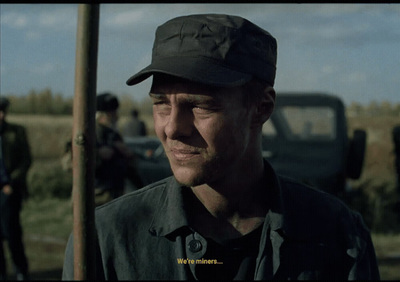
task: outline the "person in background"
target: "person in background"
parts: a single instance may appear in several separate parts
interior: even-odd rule
[[[172,168],[173,176],[163,179],[96,209],[96,280],[203,280],[208,281],[231,280],[353,280],[380,279],[372,240],[360,214],[353,211],[336,197],[277,174],[269,163],[262,156],[262,126],[271,116],[275,103],[274,85],[277,59],[277,41],[270,33],[242,17],[220,14],[202,14],[177,17],[157,27],[151,64],[128,79],[127,85],[135,85],[152,76],[153,80],[149,95],[153,103],[153,116],[156,135],[161,141]],[[66,249],[62,279],[73,280],[73,236],[71,236]]]
[[[130,119],[126,121],[123,125],[121,129],[121,134],[125,137],[132,137],[145,136],[147,135],[147,131],[145,123],[140,118],[139,120],[138,114],[139,116],[138,110],[134,109],[131,112],[131,114]]]
[[[20,213],[22,206],[22,200],[28,196],[26,179],[31,163],[31,154],[25,128],[19,125],[6,122],[6,114],[10,103],[7,98],[0,97],[0,240],[0,280],[6,280],[6,264],[3,246],[3,240],[7,241],[9,249],[14,266],[17,280],[28,280],[28,263],[22,238],[22,228],[20,222]]]
[[[125,144],[122,137],[117,130],[116,126],[118,119],[118,113],[119,103],[116,96],[108,92],[97,95],[96,128],[96,159],[95,182],[95,201],[97,206],[105,203],[124,194],[125,181],[128,177],[136,187],[143,187],[140,178],[137,174],[134,164],[134,154]]]

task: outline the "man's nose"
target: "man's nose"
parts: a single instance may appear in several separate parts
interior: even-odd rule
[[[169,139],[177,139],[181,137],[187,137],[191,135],[193,131],[193,115],[191,111],[185,109],[181,109],[178,107],[173,107],[170,115],[169,116],[168,121],[165,128],[165,133]]]

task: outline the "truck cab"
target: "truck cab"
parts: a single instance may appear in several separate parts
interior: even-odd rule
[[[357,129],[353,131],[352,137],[348,136],[348,129],[344,103],[336,96],[323,93],[302,93],[277,93],[275,109],[270,119],[264,124],[262,144],[263,150],[263,157],[268,160],[277,172],[279,174],[293,178],[316,188],[338,196],[343,196],[349,189],[347,183],[347,179],[358,179],[362,172],[366,143],[366,131]]]

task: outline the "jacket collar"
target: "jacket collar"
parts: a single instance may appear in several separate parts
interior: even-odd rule
[[[184,187],[179,184],[173,176],[170,176],[167,180],[162,192],[159,203],[151,224],[149,230],[153,235],[160,236],[166,236],[182,228],[182,227],[189,226],[187,216],[184,197],[186,196],[184,189],[189,189],[188,187]]]
[[[271,165],[265,160],[264,163],[264,169],[266,177],[270,180],[271,185],[270,185],[269,189],[271,189],[268,194],[270,198],[270,210],[267,215],[266,221],[265,221],[264,225],[268,224],[270,226],[271,230],[276,231],[283,228],[283,219],[284,207],[283,203],[282,194],[281,184],[277,175]]]
[[[190,207],[186,206],[191,192],[190,188],[180,185],[173,176],[172,176],[167,179],[166,184],[162,192],[156,213],[150,226],[149,231],[156,236],[167,236],[177,231],[182,228],[186,227],[190,228],[189,224],[188,213]],[[271,209],[267,216],[271,230],[280,230],[283,226],[283,207],[280,183],[278,177],[269,163],[265,160],[264,164],[264,168],[267,179],[271,180],[271,186],[267,189],[272,189],[271,193],[267,193],[271,196]]]

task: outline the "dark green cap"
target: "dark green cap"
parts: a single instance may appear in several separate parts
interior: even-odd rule
[[[97,111],[109,112],[117,110],[119,106],[119,103],[117,97],[111,93],[105,92],[106,93],[99,94],[96,98],[97,107]]]
[[[133,85],[141,82],[155,73],[162,73],[209,85],[225,87],[243,85],[254,77],[267,82],[273,86],[275,78],[277,55],[277,43],[275,38],[269,33],[246,19],[236,16],[217,14],[200,14],[178,17],[170,20],[157,28],[153,48],[151,64],[127,80],[127,85]]]

